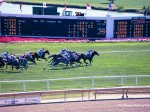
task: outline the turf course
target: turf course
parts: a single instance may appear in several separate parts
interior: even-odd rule
[[[37,62],[37,65],[32,65],[34,64],[29,63],[29,68],[27,71],[23,69],[23,72],[18,72],[17,70],[11,71],[11,70],[10,66],[7,70],[4,68],[0,68],[0,81],[15,80],[36,80],[47,79],[70,78],[82,77],[103,76],[118,76],[141,75],[150,75],[150,43],[146,42],[142,42],[138,43],[16,43],[4,44],[0,43],[0,53],[7,51],[10,53],[21,54],[23,54],[29,51],[36,51],[40,48],[44,48],[49,50],[52,53],[50,54],[59,53],[60,50],[64,48],[76,51],[85,53],[87,50],[92,49],[98,51],[100,54],[100,56],[95,56],[93,61],[92,66],[88,66],[76,67],[72,68],[70,65],[68,69],[63,69],[66,67],[63,65],[59,65],[59,66],[52,69],[51,68],[44,60]],[[72,82],[68,81],[53,81],[49,83],[53,83],[51,87],[52,89],[73,88],[82,88],[84,84],[84,88],[89,88],[91,83],[91,79],[83,79],[79,81],[76,81],[72,80]],[[6,92],[10,91],[9,88],[12,91],[22,91],[21,89],[22,85],[18,83],[11,85],[13,84],[1,84],[1,88],[4,88],[0,91]],[[45,90],[45,86],[46,84],[42,82],[38,83],[30,83],[27,88],[27,90],[31,91],[36,88],[38,89],[36,90]],[[99,86],[100,88],[102,83],[104,87],[106,87],[112,83],[114,84],[117,83],[116,86],[119,86],[117,80],[112,81],[112,80],[105,82],[101,81],[100,79],[96,79],[94,84]],[[150,79],[150,78],[144,78],[140,84],[143,85],[150,85],[149,81]],[[47,68],[44,71],[43,68]],[[31,84],[34,87],[30,87]],[[133,83],[132,81],[131,86]]]

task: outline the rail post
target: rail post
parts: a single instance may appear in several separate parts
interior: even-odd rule
[[[136,76],[135,84],[137,87],[138,83],[138,77]]]
[[[92,88],[94,88],[94,78],[92,76]]]
[[[123,77],[121,77],[120,84],[120,86],[123,86]]]
[[[50,86],[49,85],[49,80],[45,81],[47,82],[47,89],[48,91]]]
[[[26,85],[25,81],[22,81],[23,85],[23,90],[25,93],[26,89]]]

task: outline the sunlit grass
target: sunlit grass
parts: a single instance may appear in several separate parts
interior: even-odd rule
[[[48,63],[43,60],[37,62],[37,65],[31,64],[29,61],[29,69],[22,72],[18,72],[17,70],[11,71],[11,66],[7,70],[4,68],[0,68],[0,81],[9,80],[33,80],[50,79],[69,78],[86,77],[109,76],[119,76],[142,75],[150,75],[150,52],[145,50],[150,50],[150,44],[147,42],[142,42],[140,43],[19,43],[9,44],[3,48],[0,49],[0,53],[7,51],[10,53],[21,54],[31,51],[36,51],[40,48],[44,48],[49,50],[52,54],[59,53],[61,49],[65,48],[79,52],[85,53],[89,49],[97,50],[100,54],[100,56],[95,56],[93,60],[92,66],[87,66],[75,67],[73,68],[69,65],[68,69],[64,69],[65,65],[62,64],[57,66],[52,69]],[[34,82],[26,83],[26,91],[40,90],[40,91],[44,90],[63,89],[86,88],[92,88],[92,79],[82,79],[77,80],[73,80],[55,81],[50,81],[47,88],[47,82],[39,82],[41,83]],[[108,79],[104,80],[100,79],[95,79],[95,87],[103,87],[120,86],[120,79],[111,79],[113,80]],[[8,83],[1,83],[1,92],[16,91],[23,91],[23,83],[16,83],[12,84]],[[148,77],[139,79],[139,85],[150,85],[150,78]],[[135,85],[135,79],[124,80],[124,85]],[[44,67],[47,70],[43,70]]]

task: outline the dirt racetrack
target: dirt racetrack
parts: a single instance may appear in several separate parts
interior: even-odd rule
[[[26,105],[12,106],[0,107],[0,112],[150,112],[150,99],[127,99],[123,100],[106,100],[92,101],[78,102],[74,102],[56,103],[39,104],[31,105]]]

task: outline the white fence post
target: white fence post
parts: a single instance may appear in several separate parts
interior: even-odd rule
[[[138,79],[136,75],[136,78],[135,83],[137,87],[138,84]]]
[[[22,81],[23,85],[23,90],[25,93],[26,89],[26,85],[25,81]]]
[[[49,90],[49,80],[47,80],[47,90]]]
[[[120,86],[123,86],[123,77],[121,77],[120,84]]]
[[[94,88],[94,78],[92,76],[92,88]]]

